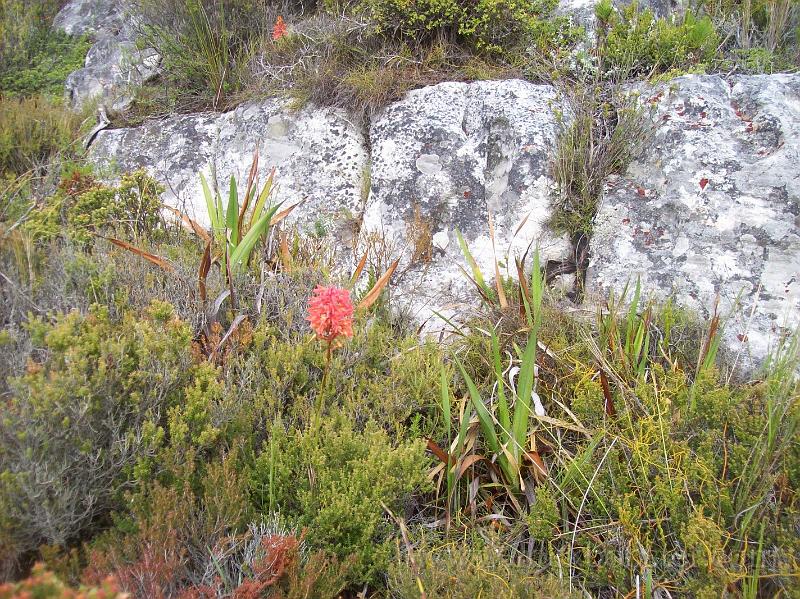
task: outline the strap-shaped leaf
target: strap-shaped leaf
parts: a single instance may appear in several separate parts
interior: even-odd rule
[[[500,450],[500,446],[496,432],[493,418],[483,402],[476,386],[472,379],[466,372],[463,366],[459,360],[455,357],[455,362],[465,381],[472,402],[475,409],[489,449],[495,454],[499,454]]]
[[[208,216],[211,223],[212,231],[215,234],[223,229],[221,214],[218,211],[218,203],[213,196],[206,179],[202,172],[200,174],[201,184],[206,204]]]
[[[235,177],[232,175],[230,179],[230,185],[228,203],[226,215],[226,222],[230,243],[235,248],[239,243],[238,220],[238,195]]]
[[[267,178],[257,200],[252,213],[250,221],[250,228],[252,228],[254,224],[261,216],[261,214],[266,204],[266,201],[271,194],[273,189],[273,185],[276,169],[273,168]]]
[[[252,226],[245,236],[232,252],[230,259],[233,266],[237,268],[239,264],[246,263],[251,253],[259,238],[268,231],[272,217],[281,205],[279,203],[272,207]]]

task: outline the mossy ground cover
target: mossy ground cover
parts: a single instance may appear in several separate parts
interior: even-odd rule
[[[705,597],[791,596],[798,592],[798,480],[800,469],[797,345],[788,340],[784,353],[748,381],[733,384],[714,354],[716,330],[672,306],[635,303],[631,311],[609,305],[597,322],[564,315],[533,275],[525,290],[506,281],[507,306],[485,299],[448,344],[424,342],[392,316],[390,297],[355,315],[352,337],[328,354],[305,320],[310,292],[319,283],[349,284],[335,273],[318,239],[304,247],[301,235],[281,257],[280,244],[257,245],[251,264],[230,280],[214,265],[206,278],[207,297],[214,299],[234,285],[236,304],[226,299],[212,312],[195,290],[205,242],[157,217],[156,188],[140,173],[114,187],[100,186],[86,172],[68,175],[41,212],[1,239],[0,268],[2,275],[2,432],[0,436],[0,556],[4,579],[24,578],[35,561],[44,561],[57,580],[39,570],[22,585],[54,588],[50,596],[69,597],[67,587],[102,585],[141,597],[310,597],[361,596],[428,597],[549,597],[686,594]],[[105,239],[114,237],[170,262],[171,271]],[[87,222],[70,211],[97,202],[97,220]],[[121,197],[143,209],[121,218],[115,206]],[[505,435],[505,419],[521,422],[521,434]],[[520,399],[527,383],[540,403]],[[522,438],[518,452],[508,444]]]

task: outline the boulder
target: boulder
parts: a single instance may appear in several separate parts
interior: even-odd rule
[[[487,280],[493,279],[495,254],[503,275],[515,275],[514,257],[521,257],[533,246],[539,245],[543,259],[567,259],[571,249],[567,239],[551,234],[546,224],[551,214],[550,199],[553,184],[549,172],[558,126],[554,108],[558,96],[553,87],[516,80],[468,83],[444,83],[412,91],[377,115],[370,126],[371,168],[371,190],[364,219],[364,231],[377,233],[393,255],[402,256],[395,287],[396,297],[410,307],[416,320],[429,323],[434,310],[450,314],[457,313],[460,301],[475,302],[474,290],[461,268],[469,269],[455,233],[460,231]],[[490,234],[490,214],[494,230],[494,248]]]
[[[276,167],[277,199],[289,205],[306,200],[294,216],[300,218],[304,225],[335,232],[342,241],[352,238],[353,224],[363,207],[362,181],[367,163],[366,145],[359,129],[350,123],[342,111],[323,109],[291,112],[282,101],[271,100],[243,105],[228,113],[208,113],[177,115],[165,120],[151,121],[139,127],[100,131],[90,149],[90,160],[110,178],[119,173],[144,168],[167,187],[163,199],[205,225],[209,224],[199,173],[203,171],[210,182],[216,181],[226,199],[231,174],[235,176],[243,195],[255,148],[260,150],[260,183],[264,180],[272,167]]]
[[[137,19],[120,0],[69,0],[55,17],[54,26],[72,35],[89,35],[95,42],[87,55],[84,67],[70,74],[66,82],[65,93],[68,104],[75,109],[80,109],[91,102],[98,100],[113,111],[121,112],[131,105],[134,90],[157,75],[159,71],[160,56],[151,48],[140,50],[135,42]]]
[[[618,292],[639,277],[644,290],[662,298],[672,295],[679,303],[708,318],[718,296],[722,315],[731,315],[724,332],[724,347],[747,369],[759,365],[784,335],[800,325],[800,75],[742,76],[729,83],[717,76],[684,76],[657,88],[647,100],[654,106],[658,128],[651,146],[641,159],[631,165],[626,176],[611,180],[595,222],[587,287],[601,301],[611,289]]]

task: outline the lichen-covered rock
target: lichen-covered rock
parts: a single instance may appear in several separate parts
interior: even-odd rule
[[[651,147],[640,160],[632,164],[626,177],[610,181],[594,230],[588,287],[602,298],[611,288],[619,292],[627,282],[640,276],[643,289],[662,297],[674,294],[679,303],[708,317],[718,294],[723,315],[737,307],[725,330],[725,345],[747,368],[759,364],[785,333],[800,326],[800,74],[740,77],[730,84],[715,76],[685,76],[658,88],[650,99],[660,124]]]
[[[69,0],[55,18],[54,26],[72,35],[90,35],[95,42],[87,55],[84,67],[70,74],[65,84],[67,101],[72,108],[79,109],[95,99],[116,111],[122,111],[132,103],[134,90],[158,74],[160,58],[154,49],[139,49],[135,43],[137,18],[129,9],[128,4],[117,0]]]
[[[494,277],[494,254],[490,237],[489,214],[493,219],[496,253],[504,274],[515,274],[514,256],[521,257],[533,245],[540,245],[543,258],[564,259],[570,254],[567,239],[551,236],[545,224],[551,214],[550,199],[552,184],[549,172],[558,125],[554,111],[555,89],[516,80],[470,83],[445,83],[412,91],[402,100],[388,107],[374,119],[369,130],[372,155],[370,197],[364,219],[364,230],[378,232],[395,253],[402,256],[395,294],[409,304],[418,319],[425,320],[434,310],[452,312],[471,285],[459,266],[469,269],[457,241],[456,230],[460,230],[487,279]]]
[[[293,216],[318,229],[335,230],[340,239],[345,239],[363,205],[362,184],[367,158],[363,137],[341,111],[323,109],[292,112],[280,100],[242,105],[232,112],[177,115],[167,120],[152,121],[135,128],[100,131],[90,150],[90,159],[102,170],[112,169],[118,173],[144,168],[167,187],[164,200],[205,225],[209,222],[199,176],[202,170],[210,181],[216,180],[226,199],[230,176],[235,175],[243,193],[255,148],[260,148],[260,181],[264,180],[272,167],[276,167],[277,199],[289,205],[306,200]]]
[[[61,29],[71,35],[94,34],[100,31],[113,32],[117,33],[123,31],[128,33],[128,21],[125,17],[126,13],[125,6],[131,4],[120,0],[68,0],[54,19],[54,27]]]

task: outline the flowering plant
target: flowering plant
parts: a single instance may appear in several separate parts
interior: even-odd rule
[[[327,343],[330,349],[340,347],[343,342],[342,337],[353,337],[352,325],[353,307],[348,290],[334,286],[327,287],[319,285],[314,289],[312,297],[309,302],[308,320],[318,339]]]
[[[283,37],[287,32],[287,27],[285,22],[282,16],[278,16],[273,28],[272,39],[276,41]]]

